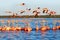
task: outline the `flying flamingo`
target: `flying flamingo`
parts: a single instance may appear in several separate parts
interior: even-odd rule
[[[31,8],[26,8],[26,11],[29,12],[31,11]]]
[[[13,12],[9,11],[5,11],[5,13],[7,13],[11,14]]]
[[[55,15],[57,13],[55,11],[51,11],[48,13],[51,17],[51,15]]]
[[[37,17],[40,12],[39,12],[36,10],[33,11],[35,17]]]
[[[25,6],[25,3],[21,3],[20,6]]]
[[[43,8],[43,13],[48,13],[48,8]]]

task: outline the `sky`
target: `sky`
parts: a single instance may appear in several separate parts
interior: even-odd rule
[[[56,16],[57,15],[60,15],[59,12],[60,14],[60,0],[0,0],[0,15],[12,15],[5,12],[6,11],[8,10],[14,12],[18,12],[19,15],[19,12],[17,11],[21,10],[25,10],[27,8],[36,9],[34,8],[40,7],[41,9],[46,8],[44,7],[51,9],[49,10],[53,10],[57,12]],[[32,12],[26,13],[28,12],[22,14],[20,15],[24,15],[28,14],[28,15],[32,14]],[[27,5],[23,6],[20,6],[21,3],[25,3]]]

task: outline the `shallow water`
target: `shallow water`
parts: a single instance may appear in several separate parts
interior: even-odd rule
[[[0,32],[0,40],[60,40],[60,30],[55,31],[55,32],[51,30],[47,31],[43,33],[41,31],[35,32],[37,31],[31,31],[30,33],[22,32],[24,31],[18,32]]]
[[[56,31],[49,30],[45,32],[41,32],[40,29],[37,33],[35,30],[31,31],[30,33],[22,31],[16,32],[0,32],[0,40],[60,40],[60,30],[56,30]],[[6,18],[0,18],[0,21],[1,20],[3,20],[6,22],[2,23],[1,22],[1,21],[0,22],[1,25],[0,26],[7,25],[7,21],[6,20],[9,20],[7,19],[12,20],[19,20],[21,21],[20,22],[17,23],[18,25],[19,23],[19,27],[23,27],[27,25],[20,20],[24,20],[25,21],[29,23],[30,25],[30,27],[35,28],[37,24],[39,28],[40,27],[42,26],[41,23],[41,22],[43,19],[49,21],[47,23],[43,23],[45,26],[47,24],[51,29],[52,27],[60,25],[60,21],[59,23],[58,20],[60,20],[60,18],[10,18],[12,19]],[[54,26],[54,20],[56,20],[57,21]],[[15,24],[12,25],[16,26],[16,21],[15,23],[14,21]],[[11,25],[10,24],[10,26],[11,26]]]

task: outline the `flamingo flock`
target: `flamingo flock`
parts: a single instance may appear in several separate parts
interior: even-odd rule
[[[27,27],[21,28],[23,27],[7,27],[3,26],[5,27],[0,27],[0,31],[20,31],[31,32],[34,28],[35,30],[36,31],[40,31],[38,30],[43,31],[54,30],[52,31],[60,30],[60,26],[58,26],[51,28],[47,26],[44,26],[40,28],[38,27],[35,28]]]
[[[17,21],[13,20],[7,20],[8,24],[8,26],[4,25],[4,20],[1,20],[1,22],[3,25],[4,26],[0,26],[0,31],[21,31],[30,32],[34,30],[37,31],[41,30],[39,31],[43,31],[54,30],[52,31],[60,30],[60,26],[58,25],[59,26],[55,26],[56,24],[55,23],[58,21],[54,20],[55,22],[54,21],[54,27],[50,28],[47,23],[46,24],[48,25],[43,24],[46,22],[49,22],[45,20],[42,20],[41,24],[42,22],[42,26],[38,27],[37,22],[35,22],[36,26],[35,28],[30,27],[30,26],[29,22],[31,22],[33,20],[31,20],[28,22],[29,21],[23,20],[19,21],[21,20],[15,20]],[[28,25],[25,25],[27,26],[21,27],[17,25],[18,26],[13,26],[15,21],[17,24],[19,22],[23,22]],[[11,21],[13,25],[11,26],[10,27],[10,23]],[[58,22],[60,22],[59,19]],[[32,23],[32,25],[33,25],[33,24]]]
[[[19,15],[24,13],[27,12],[32,12],[33,15],[34,13],[34,16],[39,16],[37,15],[41,14],[41,10],[43,14],[47,14],[51,16],[51,15],[55,15],[57,13],[55,11],[51,10],[47,9],[49,8],[45,8],[41,9],[40,7],[37,7],[37,8],[33,10],[34,9],[28,8],[23,9],[25,10],[21,10],[21,9],[16,13],[9,11],[5,11],[5,13],[13,14],[13,16],[19,16],[17,15],[21,16]],[[25,3],[21,3],[21,4],[18,5],[22,7],[26,5]],[[18,14],[18,13],[19,13],[20,14]],[[28,14],[29,14],[30,13],[28,13]]]

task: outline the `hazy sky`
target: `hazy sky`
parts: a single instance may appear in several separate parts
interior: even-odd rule
[[[8,10],[12,11],[13,12],[17,12],[19,10],[23,9],[30,8],[34,9],[38,7],[41,7],[41,9],[46,7],[57,12],[58,15],[60,12],[60,0],[0,0],[0,15],[9,15],[11,14],[6,14],[5,11]],[[26,5],[24,7],[17,5],[22,3],[23,3],[23,1]],[[25,12],[25,14],[26,14],[26,13]],[[29,14],[30,14],[30,13],[29,12]]]

